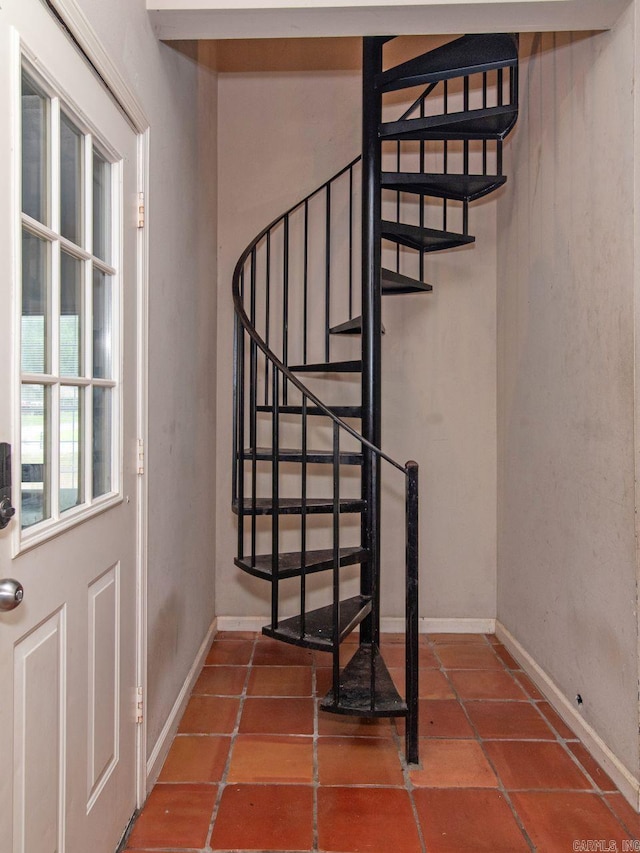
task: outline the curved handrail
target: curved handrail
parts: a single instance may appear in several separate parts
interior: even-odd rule
[[[340,418],[305,385],[289,369],[276,355],[256,330],[245,311],[241,291],[241,283],[245,262],[263,238],[292,213],[325,189],[362,159],[359,155],[333,176],[275,219],[260,232],[243,251],[234,269],[232,289],[235,313],[248,335],[265,356],[282,374],[297,389],[325,415],[369,450],[408,476],[408,467],[398,462],[368,440]]]

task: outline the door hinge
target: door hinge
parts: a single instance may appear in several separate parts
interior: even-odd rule
[[[141,475],[145,473],[145,456],[144,439],[137,439],[137,474]]]
[[[139,685],[136,690],[136,724],[142,724],[144,717],[144,703],[143,688]]]
[[[137,225],[138,229],[144,228],[145,224],[145,196],[143,192],[139,192],[138,197]]]

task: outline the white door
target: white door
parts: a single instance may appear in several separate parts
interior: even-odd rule
[[[0,7],[0,399],[0,442],[12,445],[12,501],[17,513],[0,533],[0,579],[15,579],[25,588],[22,603],[13,610],[0,610],[0,849],[9,853],[112,853],[135,807],[136,537],[136,373],[137,138],[105,89],[40,0],[2,0]]]

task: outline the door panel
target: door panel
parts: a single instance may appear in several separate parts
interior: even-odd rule
[[[14,652],[14,792],[14,850],[53,852],[63,849],[64,782],[63,776],[66,754],[64,699],[66,675],[65,656],[65,611],[59,610],[17,642]]]
[[[118,563],[94,581],[90,586],[88,592],[89,599],[88,604],[89,622],[88,629],[89,668],[88,727],[89,731],[88,796],[87,808],[90,810],[117,765],[119,746],[118,712],[120,704],[120,686],[118,677],[120,662],[119,633],[119,589],[120,567]]]
[[[137,137],[98,79],[40,0],[4,0],[0,6],[0,112],[7,117],[0,130],[0,441],[12,444],[14,519],[0,533],[0,578],[14,578],[24,586],[24,601],[14,610],[0,613],[0,847],[4,853],[112,853],[135,808],[136,671],[137,435]],[[35,83],[26,119],[21,106],[21,67]],[[22,170],[21,129],[31,122],[24,135],[32,146],[29,166]],[[49,127],[40,146],[36,130]]]

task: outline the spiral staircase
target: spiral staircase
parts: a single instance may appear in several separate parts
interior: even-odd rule
[[[502,145],[518,118],[518,41],[513,34],[465,35],[392,67],[384,68],[385,37],[363,38],[363,154],[270,224],[244,250],[235,268],[233,509],[238,515],[237,567],[271,585],[271,620],[262,632],[275,639],[332,655],[332,687],[320,706],[326,711],[364,717],[406,717],[406,762],[418,763],[418,464],[398,462],[381,449],[381,400],[382,297],[428,293],[433,287],[424,280],[428,253],[468,246],[476,239],[469,233],[469,204],[504,185]],[[405,495],[405,689],[401,697],[380,652],[382,483],[392,476],[398,477]],[[356,628],[360,629],[355,654],[345,663],[340,644]]]

